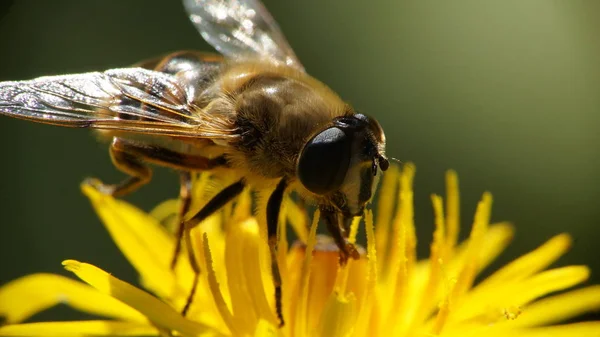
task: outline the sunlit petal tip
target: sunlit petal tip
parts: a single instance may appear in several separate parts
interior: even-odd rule
[[[556,236],[555,239],[560,241],[566,248],[567,249],[571,247],[572,243],[572,236],[568,233],[561,233]]]
[[[499,223],[495,223],[491,224],[486,234],[490,236],[496,236],[501,237],[503,241],[509,243],[514,237],[516,229],[513,223],[507,222],[501,222]]]
[[[76,260],[69,259],[61,262],[62,266],[68,271],[75,273],[81,268],[81,262],[80,262]]]
[[[80,188],[83,194],[87,196],[92,202],[98,202],[105,198],[110,198],[110,196],[106,194],[102,193],[96,188],[94,186],[92,182],[96,180],[88,179],[80,184]]]

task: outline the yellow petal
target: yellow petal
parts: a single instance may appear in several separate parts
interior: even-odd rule
[[[412,300],[410,305],[417,308],[414,312],[414,317],[411,324],[405,327],[405,330],[399,332],[410,335],[410,332],[417,328],[417,324],[426,319],[428,315],[432,312],[436,303],[437,295],[436,293],[440,287],[440,283],[442,266],[444,260],[443,256],[446,252],[445,223],[443,208],[442,197],[435,195],[431,196],[435,217],[435,229],[433,235],[433,241],[430,247],[429,267],[427,280],[423,279],[422,283],[427,283],[421,290],[420,296],[416,297],[412,296]]]
[[[307,225],[308,223],[306,210],[302,208],[288,196],[286,196],[284,201],[286,209],[287,218],[291,226],[294,230],[298,238],[302,242],[306,242],[308,238],[308,234]]]
[[[378,331],[377,321],[370,318],[378,313],[372,314],[376,310],[378,305],[377,290],[378,275],[377,264],[378,257],[377,255],[375,233],[373,219],[373,213],[368,209],[365,214],[365,228],[367,243],[367,284],[364,288],[363,300],[359,310],[358,317],[355,327],[359,336],[360,334],[364,335],[371,334],[376,335]]]
[[[467,245],[465,258],[463,267],[458,275],[457,280],[452,297],[458,299],[470,289],[480,268],[480,255],[485,245],[484,239],[489,226],[489,221],[491,213],[492,197],[490,193],[485,192],[477,207],[474,221]]]
[[[523,313],[517,320],[510,322],[511,326],[522,326],[524,327],[546,325],[551,324],[569,319],[591,311],[596,311],[600,309],[600,286],[597,285],[571,291],[558,295],[549,297],[535,302],[524,308]]]
[[[353,329],[358,311],[356,299],[353,296],[345,297],[338,296],[334,293],[332,293],[323,311],[315,336],[342,337],[348,336]]]
[[[337,292],[344,296],[345,296],[347,288],[348,283],[348,279],[350,272],[351,267],[354,261],[350,261],[344,266],[338,267],[338,269],[336,281],[335,280],[336,285],[335,287]],[[358,230],[359,225],[361,221],[361,217],[356,217],[352,222],[350,229],[350,233],[348,237],[348,241],[353,244],[356,243],[356,238]],[[338,266],[337,259],[336,260],[335,266]],[[324,300],[328,298],[326,295],[323,299]]]
[[[456,276],[460,270],[461,264],[465,258],[467,245],[463,243],[454,253],[454,257],[449,261],[439,260],[434,262],[429,260],[421,262],[415,269],[413,283],[418,284],[425,284],[429,280],[431,269],[431,263],[436,263],[438,268],[440,268],[440,278],[437,290],[426,295],[433,298],[433,305],[446,300],[448,289],[452,288],[456,282]],[[491,263],[503,250],[507,246],[514,234],[514,230],[513,226],[505,223],[491,225],[485,234],[483,239],[484,245],[481,247],[476,268],[478,272]],[[421,292],[416,295],[418,300],[425,295]],[[422,290],[425,291],[425,286]]]
[[[484,324],[489,324],[504,320],[505,311],[511,308],[520,308],[538,298],[553,292],[559,291],[576,285],[586,280],[589,276],[589,268],[582,266],[570,266],[542,272],[518,283],[513,283],[509,282],[501,286],[489,288],[485,291],[478,291],[466,295],[463,302],[456,308],[454,313],[451,317],[453,323],[461,324],[461,322],[476,320]]]
[[[244,243],[246,253],[243,257],[242,268],[245,274],[247,285],[253,308],[261,319],[267,321],[274,326],[278,326],[278,320],[271,306],[269,301],[271,297],[267,297],[265,279],[271,280],[270,268],[266,275],[262,273],[259,265],[261,248],[264,249],[264,243],[260,238],[258,223],[253,219],[249,219],[247,223],[241,225],[246,229],[246,239]]]
[[[174,241],[165,231],[157,220],[139,209],[123,201],[117,200],[101,193],[92,187],[84,184],[81,188],[89,199],[108,230],[111,236],[121,251],[142,277],[144,286],[155,292],[161,297],[168,298],[176,291],[184,292],[176,288],[176,281],[169,267],[174,249]],[[183,268],[188,267],[185,279],[190,280],[194,277],[186,263],[179,263]]]
[[[446,213],[447,239],[448,250],[451,250],[456,245],[458,238],[460,227],[459,229],[460,221],[460,197],[458,183],[458,176],[456,172],[450,169],[446,174]]]
[[[522,305],[530,302],[535,299],[553,292],[562,290],[576,285],[588,279],[590,273],[588,267],[584,266],[569,266],[550,270],[543,272],[528,279],[517,285],[514,293],[508,293],[508,299],[512,305]]]
[[[412,200],[412,182],[414,177],[415,169],[413,163],[407,163],[403,168],[398,178],[399,187],[396,192],[397,196],[397,200],[396,210],[393,217],[391,225],[391,230],[387,232],[387,239],[379,239],[379,242],[388,242],[388,244],[382,244],[383,251],[378,251],[378,270],[382,279],[390,278],[389,284],[391,288],[387,291],[392,291],[391,286],[395,284],[395,278],[401,264],[404,259],[400,257],[406,254],[402,237],[405,236],[406,220],[408,219],[412,220],[413,207]],[[375,240],[377,240],[377,233]],[[376,245],[375,249],[378,249]]]
[[[312,254],[309,275],[307,299],[298,299],[286,300],[284,304],[291,304],[297,311],[298,303],[305,302],[309,304],[305,319],[306,325],[311,332],[322,322],[322,315],[326,305],[331,299],[332,293],[336,293],[340,299],[350,295],[360,306],[366,288],[367,260],[364,256],[357,260],[349,260],[343,268],[339,268],[339,251],[332,238],[318,234]],[[306,258],[307,248],[302,245],[294,245],[290,254],[297,256],[292,265],[294,269],[294,274],[300,275],[302,261]],[[345,284],[342,288],[338,283],[341,277],[346,277]],[[291,293],[296,293],[296,298],[300,298],[300,290],[293,288]],[[295,284],[283,283],[284,287],[298,286],[297,278]]]
[[[107,336],[157,336],[159,333],[157,329],[148,323],[123,322],[117,321],[106,321],[97,320],[93,321],[76,321],[54,322],[43,322],[9,325],[0,327],[0,335],[5,337],[16,336],[62,337]]]
[[[259,264],[260,258],[260,250],[263,243],[260,238],[258,223],[252,217],[228,230],[225,253],[225,266],[227,270],[227,280],[234,318],[244,326],[244,330],[250,333],[255,330],[259,318],[267,320],[273,325],[277,326],[277,319],[271,309],[266,295]]]
[[[149,215],[160,222],[162,226],[168,229],[169,233],[175,233],[178,223],[177,214],[179,206],[180,201],[177,199],[170,199],[164,201],[158,205],[150,211]]]
[[[299,303],[295,303],[296,308],[294,321],[295,335],[298,336],[305,336],[310,327],[309,326],[308,311],[309,283],[311,268],[310,269],[314,249],[316,242],[316,231],[320,216],[320,212],[318,209],[314,215],[309,234],[301,271],[297,289],[299,295],[298,300]]]
[[[149,215],[158,220],[162,221],[175,215],[177,211],[178,207],[179,201],[178,199],[169,199],[162,202],[150,211]]]
[[[505,249],[512,239],[514,235],[514,228],[511,224],[505,223],[497,223],[489,226],[482,239],[483,244],[480,248],[475,265],[476,274],[480,272],[492,262]],[[453,258],[442,261],[444,265],[444,273],[446,278],[455,278],[463,265],[466,258],[468,241],[458,246],[453,253]]]
[[[256,337],[269,337],[284,336],[281,330],[280,330],[275,326],[274,326],[270,323],[264,320],[260,320],[258,324],[257,325],[254,335]]]
[[[207,234],[203,233],[203,245],[206,268],[207,268],[207,275],[210,288],[214,301],[221,316],[228,328],[234,335],[241,335],[240,330],[239,323],[234,320],[233,316],[226,303],[220,290],[219,284],[217,280],[214,268]]]
[[[551,239],[540,247],[529,253],[520,257],[497,271],[481,283],[479,287],[493,286],[497,284],[510,281],[514,282],[519,281],[546,268],[555,261],[567,251],[571,244],[571,237],[567,234],[561,234]]]
[[[236,206],[234,210],[233,218],[230,224],[226,223],[222,224],[226,227],[230,226],[232,223],[235,227],[235,222],[243,221],[250,217],[251,217],[252,205],[252,195],[250,189],[245,189],[238,197],[236,201]]]
[[[401,329],[405,328],[405,321],[397,321],[397,314],[406,312],[407,310],[412,312],[415,308],[411,307],[407,301],[410,287],[409,281],[414,274],[414,269],[416,261],[416,240],[414,222],[414,215],[413,200],[414,198],[413,187],[415,168],[413,164],[404,166],[401,176],[400,185],[399,203],[393,225],[392,242],[390,249],[389,259],[391,266],[384,267],[379,271],[383,272],[382,278],[388,287],[387,291],[388,296],[382,298],[383,311],[389,314],[383,320],[389,322],[396,321],[396,326],[402,326]],[[384,263],[379,266],[387,265]]]
[[[380,264],[387,260],[387,253],[389,250],[391,236],[388,234],[391,232],[392,216],[397,202],[396,197],[399,180],[400,171],[398,165],[393,165],[384,173],[383,177],[378,195],[378,199],[377,220],[376,218],[377,227],[375,232],[376,244],[376,248],[380,255]]]
[[[561,325],[522,330],[517,330],[514,335],[526,337],[573,337],[577,336],[586,337],[600,337],[600,322],[582,322],[578,323]]]
[[[254,330],[258,320],[257,314],[253,307],[243,267],[250,263],[255,269],[255,273],[259,271],[258,263],[259,259],[258,254],[251,256],[245,250],[246,240],[252,240],[251,234],[242,227],[246,227],[243,223],[235,230],[231,228],[227,233],[225,249],[225,267],[227,271],[227,281],[232,312],[233,317],[247,334]],[[256,235],[258,238],[258,225],[256,228]]]
[[[440,303],[438,311],[433,322],[433,325],[431,329],[431,335],[436,336],[440,334],[442,330],[445,326],[450,312],[450,301],[452,292],[452,288],[448,293],[448,297],[446,298]]]
[[[6,319],[6,323],[11,324],[21,322],[39,312],[58,304],[65,304],[84,312],[101,316],[118,318],[124,320],[140,322],[147,322],[146,318],[134,309],[107,295],[99,292],[93,288],[85,284],[62,276],[49,274],[33,274],[13,281],[0,288],[0,315]]]
[[[75,274],[81,279],[103,293],[108,294],[139,311],[152,322],[159,327],[180,332],[185,335],[196,335],[215,331],[209,327],[192,321],[185,318],[178,312],[165,303],[145,292],[125,282],[114,277],[102,270],[92,265],[72,260],[67,260],[63,262],[64,267]]]
[[[480,249],[477,265],[477,273],[479,273],[499,256],[503,252],[514,237],[514,228],[511,224],[503,222],[494,224],[489,227],[484,235],[482,242],[484,243]]]
[[[282,287],[281,290],[282,314],[284,318],[291,317],[290,306],[286,304],[291,294],[291,275],[287,260],[289,251],[288,234],[288,225],[280,225],[277,230],[277,263],[279,268]],[[256,272],[255,262],[244,265],[251,267],[245,272],[257,281],[263,284],[263,279],[266,281],[262,287],[256,287],[257,292],[271,294],[267,300],[274,300],[274,287],[271,266],[261,265],[260,261],[265,261],[266,255],[270,255],[270,248],[259,240],[258,247],[259,260],[258,266],[260,273]],[[290,219],[290,223],[297,220],[291,220],[289,213],[290,206],[294,203],[289,196],[286,196],[287,202],[283,203],[280,211],[278,223],[283,224],[289,223],[287,219]],[[270,320],[272,316],[275,319],[272,324],[276,325],[280,324],[272,309],[260,315]],[[267,303],[272,303],[269,307],[274,308],[274,301]],[[306,218],[306,211],[303,216]],[[306,231],[307,231],[305,222],[304,225]],[[258,282],[252,282],[254,285]]]
[[[468,336],[479,337],[479,336],[494,337],[516,336],[521,337],[600,337],[600,322],[594,321],[596,322],[584,322],[569,324],[551,326],[545,327],[516,329],[506,328],[501,328],[495,329],[489,327],[485,333],[473,334],[468,334]],[[451,336],[461,337],[465,337],[464,332],[457,332]]]

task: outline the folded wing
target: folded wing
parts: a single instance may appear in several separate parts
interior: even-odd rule
[[[58,76],[43,77],[28,81],[0,82],[0,114],[42,123],[71,127],[80,127],[182,137],[215,138],[226,138],[235,137],[235,131],[228,120],[222,116],[212,116],[195,106],[185,90],[172,75],[140,68],[124,68],[98,72]]]

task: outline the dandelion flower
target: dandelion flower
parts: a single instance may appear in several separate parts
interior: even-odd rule
[[[337,249],[327,236],[317,235],[318,212],[309,224],[303,211],[289,199],[285,200],[280,219],[291,224],[301,242],[288,246],[286,228],[280,227],[278,260],[283,278],[283,310],[287,323],[279,330],[274,308],[269,256],[264,229],[252,215],[250,193],[243,194],[233,206],[210,217],[193,231],[193,247],[202,270],[198,288],[187,316],[180,315],[192,285],[193,272],[187,263],[180,263],[174,272],[169,269],[175,240],[165,226],[176,207],[177,201],[167,201],[148,214],[127,203],[99,193],[87,185],[83,188],[118,247],[138,272],[142,289],[127,283],[91,264],[68,259],[62,265],[84,282],[53,274],[33,274],[11,282],[0,288],[0,314],[4,322],[0,329],[1,336],[132,336],[136,335],[187,336],[388,336],[600,336],[600,322],[558,323],[589,311],[600,309],[600,285],[564,291],[585,281],[590,273],[586,266],[571,266],[548,269],[572,244],[568,234],[557,235],[541,246],[511,262],[476,284],[475,279],[503,250],[513,236],[513,228],[507,223],[489,224],[492,196],[486,192],[478,205],[468,239],[459,244],[459,198],[457,178],[454,172],[447,173],[447,194],[444,202],[440,196],[432,196],[435,224],[429,259],[417,260],[412,187],[415,166],[408,164],[401,170],[393,166],[383,179],[375,218],[367,211],[364,220],[367,243],[359,258],[339,268]],[[56,322],[26,322],[32,315],[59,303],[98,316],[99,320]],[[196,183],[195,191],[201,195],[211,181],[204,174]],[[350,238],[355,241],[360,221],[354,221]]]

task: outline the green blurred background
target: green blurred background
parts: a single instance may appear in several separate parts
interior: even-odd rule
[[[600,283],[600,180],[600,43],[600,1],[449,1],[443,2],[409,1],[367,2],[358,0],[285,2],[272,0],[266,3],[309,73],[326,82],[359,110],[377,117],[387,131],[389,155],[417,165],[415,198],[421,257],[426,255],[433,222],[429,193],[444,193],[444,170],[452,168],[459,172],[462,195],[463,228],[470,226],[475,205],[483,190],[494,192],[493,221],[510,220],[518,226],[514,242],[500,259],[505,262],[531,249],[558,233],[568,231],[575,237],[575,247],[559,264],[589,264],[595,271],[590,282]],[[59,262],[69,257],[93,263],[124,279],[135,282],[135,274],[110,239],[77,186],[87,176],[97,176],[110,183],[123,177],[111,166],[106,147],[86,131],[46,126],[0,117],[0,150],[2,154],[0,181],[0,257],[0,284],[37,271],[65,274]],[[138,0],[118,1],[63,1],[17,0],[0,22],[0,80],[22,80],[44,75],[81,72],[126,66],[143,59],[181,49],[211,50],[188,21],[179,1]],[[159,169],[153,182],[127,199],[148,210],[162,199],[178,195],[177,175]],[[59,309],[47,317],[64,316]]]

